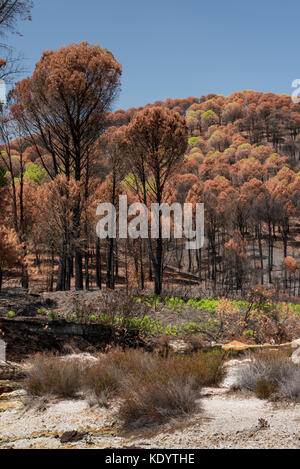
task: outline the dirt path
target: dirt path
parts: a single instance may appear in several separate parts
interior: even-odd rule
[[[229,374],[222,387],[217,389],[207,388],[203,390],[203,396],[200,401],[201,409],[188,421],[168,424],[158,433],[148,431],[138,435],[119,435],[118,424],[114,416],[114,409],[91,409],[86,401],[57,401],[45,406],[41,400],[34,408],[24,410],[23,404],[25,397],[24,390],[0,396],[0,448],[119,448],[131,446],[149,448],[193,448],[300,448],[300,405],[276,405],[259,400],[250,395],[240,393],[232,394],[228,390],[245,361],[234,360],[228,364]],[[60,437],[65,431],[87,432],[79,442],[60,443]]]

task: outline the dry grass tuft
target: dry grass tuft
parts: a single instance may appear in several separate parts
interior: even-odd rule
[[[155,356],[149,356],[145,353],[142,358],[138,353],[130,356],[129,374],[123,384],[124,393],[119,412],[120,417],[126,429],[135,429],[139,427],[165,423],[171,418],[187,416],[195,411],[199,406],[196,401],[200,396],[202,386],[218,385],[224,376],[223,355],[199,353],[188,356],[176,356],[165,359]],[[135,366],[141,358],[146,366],[144,370]]]
[[[198,407],[196,400],[199,396],[199,389],[197,393],[193,381],[177,381],[169,380],[163,375],[161,376],[157,373],[154,381],[145,383],[136,378],[129,379],[124,387],[123,400],[119,409],[119,415],[123,423],[124,429],[134,429],[142,427],[166,423],[171,418],[180,417],[190,414],[195,411]]]
[[[267,351],[257,354],[247,366],[243,368],[236,384],[238,388],[250,391],[255,392],[258,397],[264,399],[269,398],[275,393],[287,398],[296,401],[300,399],[300,368],[298,364],[293,363],[286,353],[274,352]]]
[[[82,367],[80,362],[73,360],[64,361],[54,355],[46,355],[38,354],[33,360],[25,382],[25,388],[29,395],[37,396],[54,395],[65,398],[76,397],[80,389],[81,383],[81,371]]]

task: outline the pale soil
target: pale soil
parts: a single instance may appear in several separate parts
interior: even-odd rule
[[[120,448],[125,447],[165,449],[195,448],[300,448],[300,404],[295,405],[282,403],[274,404],[257,399],[250,394],[234,393],[228,392],[229,387],[234,381],[237,374],[246,361],[232,360],[229,364],[229,374],[221,388],[207,388],[203,390],[203,396],[199,405],[199,411],[188,420],[179,422],[173,422],[159,429],[153,429],[125,436],[119,431],[114,409],[91,408],[85,400],[45,402],[41,400],[35,402],[33,407],[24,407],[26,396],[24,390],[0,396],[0,449],[15,448]],[[80,442],[61,444],[59,438],[64,432],[73,430],[88,432]]]

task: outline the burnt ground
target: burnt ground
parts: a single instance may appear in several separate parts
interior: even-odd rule
[[[19,362],[38,352],[48,351],[62,353],[71,353],[84,352],[93,353],[105,350],[108,345],[124,346],[139,346],[144,347],[145,343],[138,337],[138,333],[134,330],[130,331],[102,324],[91,324],[71,323],[62,318],[53,320],[48,317],[38,315],[38,308],[59,311],[58,307],[65,311],[72,311],[75,292],[61,292],[57,294],[53,294],[53,298],[42,294],[29,294],[23,289],[10,287],[3,290],[0,296],[0,336],[7,344],[6,356],[9,361]],[[8,317],[8,311],[13,311],[16,315],[12,318]]]
[[[123,347],[144,347],[147,345],[139,338],[137,330],[126,330],[119,328],[114,328],[108,325],[98,324],[70,324],[64,320],[54,321],[42,318],[0,318],[0,328],[1,334],[7,345],[7,361],[19,362],[28,358],[36,353],[41,353],[45,351],[62,354],[66,354],[83,352],[92,353],[101,352],[105,351],[107,347],[111,345]]]
[[[7,313],[12,310],[18,316],[32,317],[36,316],[38,309],[42,307],[49,307],[54,306],[54,302],[52,305],[49,301],[45,301],[40,294],[30,294],[25,290],[19,287],[6,287],[1,290],[0,296],[0,317],[3,316],[7,317]]]

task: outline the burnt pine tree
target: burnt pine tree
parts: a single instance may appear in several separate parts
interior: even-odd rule
[[[165,202],[164,198],[167,183],[171,177],[177,171],[183,160],[188,143],[188,131],[184,117],[174,111],[160,107],[151,107],[137,113],[128,126],[126,132],[126,140],[123,145],[128,158],[131,175],[130,184],[135,190],[141,202],[148,206],[152,203],[156,203],[160,205]],[[162,289],[163,245],[162,234],[161,213],[160,211],[158,223],[158,239],[154,241],[148,235],[148,246],[150,258],[153,265],[155,277],[155,293],[160,296]]]
[[[90,149],[101,133],[105,130],[107,123],[107,114],[120,86],[121,66],[108,50],[84,42],[63,47],[57,51],[45,51],[37,65],[32,76],[18,83],[13,92],[15,103],[12,107],[12,111],[31,139],[40,157],[41,162],[50,177],[54,179],[61,173],[65,174],[68,180],[74,178],[76,182],[84,182],[89,164]],[[73,224],[70,241],[74,247],[75,269],[75,289],[83,289],[82,258],[80,242],[81,230],[81,212],[82,202],[79,195],[73,206]],[[65,290],[66,264],[66,253],[69,247],[64,245],[66,237],[62,241],[60,253],[60,265],[57,283],[57,290]],[[39,143],[41,143],[52,158],[50,162],[44,158],[41,152]]]

